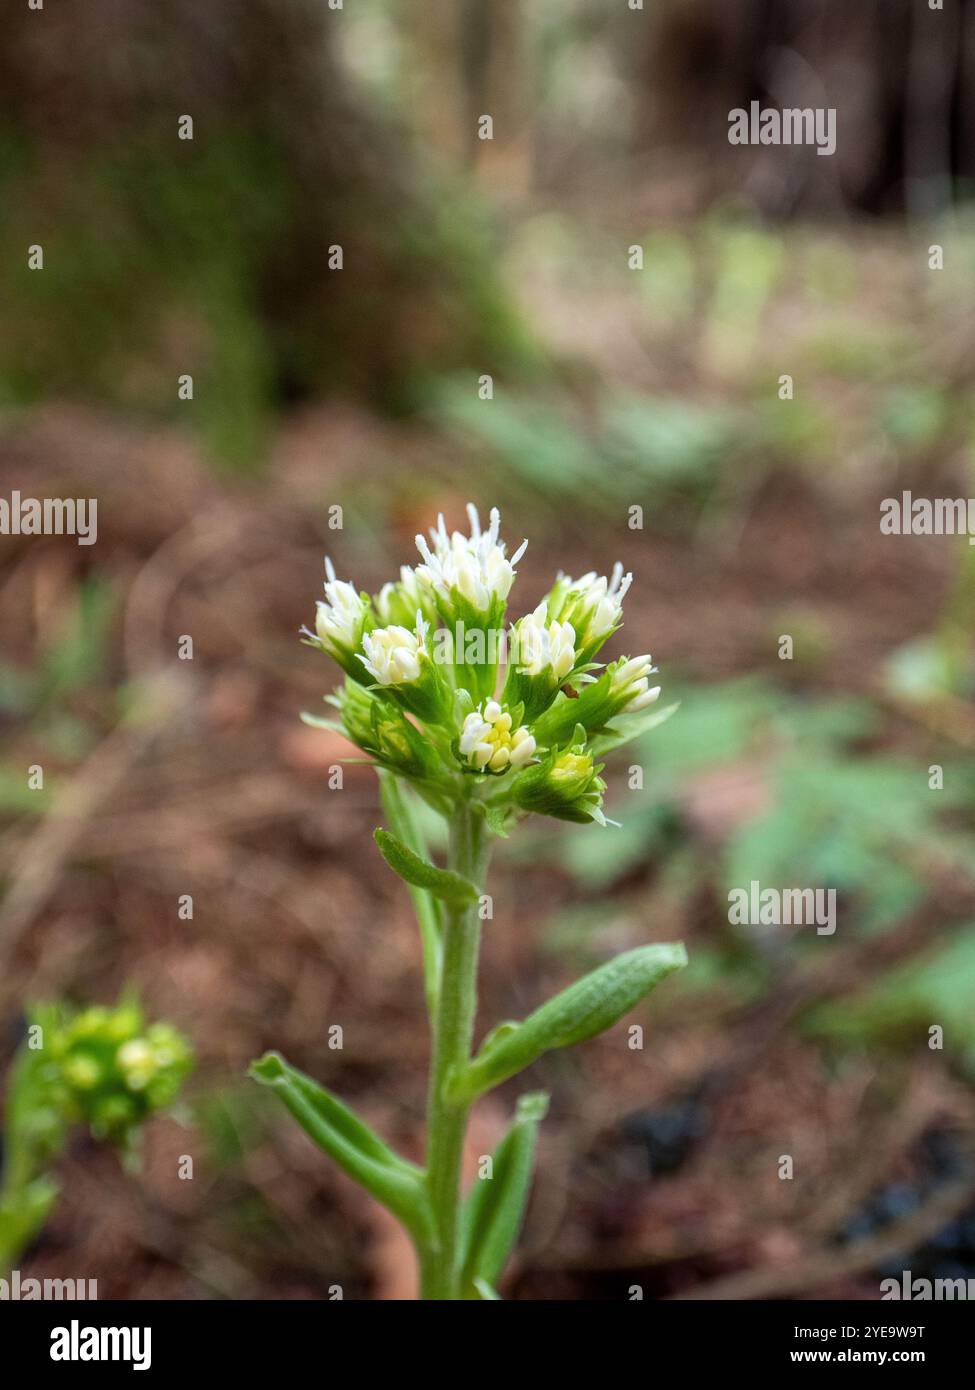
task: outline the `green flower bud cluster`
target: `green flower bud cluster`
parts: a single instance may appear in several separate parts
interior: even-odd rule
[[[172,1103],[194,1062],[188,1042],[170,1023],[161,1022],[146,1025],[141,1008],[131,1001],[112,1008],[94,1005],[46,1030],[37,1079],[50,1107],[71,1123],[87,1123],[95,1137],[123,1143],[151,1113]]]
[[[618,563],[609,578],[590,573],[575,581],[561,573],[549,593],[533,610],[506,627],[508,600],[527,541],[509,557],[499,534],[500,516],[494,508],[488,529],[482,532],[476,508],[469,506],[470,535],[448,532],[442,517],[427,539],[416,537],[422,563],[414,569],[406,566],[372,598],[339,579],[327,561],[326,601],[319,604],[314,632],[306,632],[306,640],[333,657],[347,674],[345,685],[331,700],[341,714],[341,730],[380,767],[408,779],[441,811],[471,795],[470,775],[475,775],[493,813],[503,818],[530,811],[569,820],[605,822],[601,803],[605,789],[590,740],[606,733],[616,745],[641,731],[644,722],[632,718],[658,698],[650,656],[622,658],[602,669],[592,659],[622,624],[622,603],[633,578]]]
[[[7,1081],[0,1179],[0,1278],[5,1275],[46,1222],[60,1191],[52,1169],[73,1125],[87,1123],[94,1137],[116,1143],[131,1159],[137,1127],[153,1112],[173,1102],[194,1061],[186,1039],[169,1023],[146,1024],[140,1007],[130,1000],[112,1008],[95,1006],[73,1014],[58,1005],[41,1005],[31,1011],[27,1038],[17,1052]]]

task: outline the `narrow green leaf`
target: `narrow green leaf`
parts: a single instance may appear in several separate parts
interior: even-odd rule
[[[40,1176],[24,1187],[0,1194],[0,1278],[7,1278],[11,1267],[44,1226],[59,1194],[59,1186],[47,1176]]]
[[[476,1179],[462,1211],[460,1236],[461,1288],[484,1296],[480,1286],[486,1285],[496,1299],[494,1288],[521,1227],[532,1175],[538,1127],[547,1110],[549,1097],[542,1092],[521,1097],[514,1120],[492,1156],[491,1176]]]
[[[475,1279],[472,1287],[481,1301],[501,1301],[501,1297],[492,1286],[482,1279]]]
[[[18,1049],[9,1072],[4,1129],[3,1178],[3,1194],[22,1191],[47,1170],[65,1145],[70,1123],[63,1100],[57,1091],[56,1074],[48,1059],[50,1054],[43,1048],[30,1048],[25,1041]],[[40,1036],[46,1039],[54,1035],[63,1017],[63,1008],[55,1005],[36,1005],[28,1008],[28,1022],[41,1030]]]
[[[442,954],[442,930],[438,901],[427,889],[408,883],[408,889],[420,931],[423,953],[425,994],[429,1017],[433,1019],[437,1012]],[[380,770],[379,775],[381,801],[388,819],[399,839],[418,857],[425,849],[423,838],[402,787],[391,772]]]
[[[477,901],[478,893],[474,885],[453,871],[438,868],[409,849],[403,842],[386,830],[377,827],[374,833],[375,840],[383,857],[392,869],[408,883],[425,889],[446,901],[456,904],[470,904]]]
[[[453,1076],[447,1087],[450,1100],[456,1103],[468,1101],[530,1065],[544,1052],[584,1041],[608,1029],[641,1000],[661,980],[687,963],[686,951],[681,943],[661,943],[634,949],[601,966],[541,1006],[518,1026],[489,1038],[472,1062]]]
[[[330,731],[341,735],[348,740],[349,736],[344,726],[340,721],[316,715],[303,710],[300,714],[301,721],[310,727]]]
[[[430,1219],[423,1171],[399,1157],[345,1105],[305,1074],[290,1066],[278,1053],[270,1052],[251,1065],[250,1074],[255,1080],[272,1088],[286,1107],[314,1141],[346,1172],[392,1212],[415,1237],[427,1233]]]
[[[602,757],[658,727],[669,719],[679,709],[679,702],[660,709],[652,708],[633,714],[619,715],[608,723],[602,731],[594,735],[590,742],[590,749],[595,758]]]
[[[270,1085],[281,1083],[291,1086],[336,1133],[373,1161],[393,1166],[406,1164],[378,1136],[345,1105],[311,1078],[289,1064],[277,1052],[270,1052],[252,1065],[251,1072],[255,1079]]]

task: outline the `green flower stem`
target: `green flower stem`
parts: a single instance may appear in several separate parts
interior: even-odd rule
[[[421,1252],[421,1296],[425,1299],[450,1299],[458,1297],[458,1229],[461,1161],[470,1102],[452,1103],[446,1099],[446,1081],[452,1069],[466,1065],[470,1058],[477,993],[477,972],[480,926],[477,905],[445,905],[442,968],[435,1018],[428,1110],[427,1178],[434,1224],[434,1236],[429,1248]],[[461,804],[451,817],[448,856],[449,867],[481,889],[488,855],[488,836],[481,810],[466,802]]]

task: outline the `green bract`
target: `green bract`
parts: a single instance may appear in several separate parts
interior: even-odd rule
[[[566,821],[606,825],[601,755],[639,735],[674,712],[650,710],[659,694],[650,657],[620,658],[602,669],[593,659],[622,623],[622,602],[632,579],[617,565],[611,576],[559,577],[548,596],[513,623],[507,607],[523,545],[509,559],[495,509],[486,532],[469,506],[470,534],[448,532],[442,517],[428,540],[416,538],[422,561],[369,599],[328,569],[326,598],[308,642],[332,655],[349,677],[331,702],[339,709],[341,724],[306,716],[308,722],[342,730],[377,767],[387,827],[374,832],[384,861],[408,887],[420,929],[432,1046],[426,1159],[421,1167],[400,1158],[338,1099],[273,1053],[253,1065],[252,1075],[274,1091],[315,1142],[401,1221],[415,1243],[423,1297],[491,1299],[521,1224],[529,1193],[537,1130],[548,1100],[537,1093],[520,1099],[511,1127],[463,1203],[460,1196],[460,1163],[469,1110],[476,1098],[556,1049],[584,1041],[610,1028],[687,958],[680,944],[645,945],[606,963],[535,1010],[524,1022],[499,1024],[472,1058],[478,949],[486,867],[492,843],[531,812]],[[446,866],[434,864],[421,832],[410,787],[444,818],[448,845]]]
[[[339,709],[343,726],[351,740],[383,766],[416,780],[436,780],[440,777],[442,762],[435,749],[394,700],[382,693],[370,691],[347,679],[335,702]]]

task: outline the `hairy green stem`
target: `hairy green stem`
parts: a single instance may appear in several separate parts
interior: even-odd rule
[[[452,1070],[469,1062],[477,997],[477,971],[480,924],[476,905],[450,908],[444,913],[443,946],[440,985],[434,1024],[428,1110],[427,1178],[435,1233],[428,1249],[421,1252],[421,1296],[426,1299],[451,1299],[458,1296],[457,1244],[462,1152],[470,1103],[449,1103],[445,1097],[445,1083]],[[457,809],[450,822],[448,866],[481,889],[488,851],[488,837],[481,812],[466,802]]]

